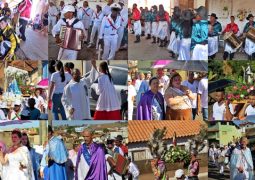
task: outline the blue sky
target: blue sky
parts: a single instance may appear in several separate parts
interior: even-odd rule
[[[39,126],[39,121],[0,121],[0,131],[7,130],[11,130],[17,128],[21,129],[26,128],[38,128]]]

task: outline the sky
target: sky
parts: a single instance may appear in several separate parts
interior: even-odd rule
[[[68,124],[70,126],[75,126],[90,125],[105,124],[109,124],[119,122],[117,121],[97,121],[89,120],[91,121],[85,120],[75,120],[71,121],[53,121],[53,126],[59,126]]]
[[[20,121],[9,121],[3,120],[5,121],[0,121],[0,131],[12,130],[17,128],[21,129],[28,128],[38,128],[39,126],[39,121],[22,121],[24,120]]]

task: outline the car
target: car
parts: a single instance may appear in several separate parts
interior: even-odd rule
[[[127,113],[128,105],[127,98],[128,94],[127,81],[128,68],[127,65],[119,64],[117,65],[113,64],[115,65],[110,65],[108,66],[113,80],[114,86],[117,92],[118,97],[121,103],[121,115],[123,120],[127,120]],[[98,80],[96,80],[89,89],[90,99],[90,104],[91,114],[93,115],[96,109],[96,107],[97,101],[99,96],[96,93],[96,89],[98,85]],[[85,77],[89,76],[90,72],[89,72],[85,74]]]

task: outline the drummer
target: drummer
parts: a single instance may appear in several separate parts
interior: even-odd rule
[[[218,50],[219,34],[220,34],[222,30],[222,26],[221,25],[217,20],[218,18],[215,13],[212,13],[210,16],[210,21],[207,23],[211,24],[209,25],[208,40],[208,53],[209,59],[214,59]]]
[[[246,37],[245,44],[245,51],[248,55],[248,60],[255,60],[255,40],[251,40],[250,38]],[[247,33],[250,29],[250,27],[254,27],[255,28],[254,16],[251,14],[250,13],[246,19],[248,20],[248,21],[245,26],[243,32],[243,33]]]
[[[234,35],[238,35],[239,33],[239,29],[238,25],[233,21],[235,21],[235,17],[233,16],[230,17],[231,23],[227,24],[226,28],[224,30],[222,33],[224,35],[226,33],[230,32],[236,34]],[[232,48],[229,44],[230,43],[225,42],[225,47],[223,57],[224,60],[226,60],[230,54],[230,59],[231,61],[234,57],[234,53],[236,52],[236,50]]]
[[[72,28],[82,29],[83,32],[81,36],[80,35],[80,40],[82,40],[84,39],[85,31],[84,26],[81,21],[80,21],[74,17],[75,10],[74,6],[70,5],[66,5],[63,9],[62,13],[63,13],[65,18],[60,19],[57,23],[53,28],[52,30],[52,34],[56,39],[56,43],[59,44],[63,41],[59,37],[62,26],[63,26],[74,27]],[[78,55],[78,51],[72,50],[73,49],[68,49],[60,48],[58,56],[58,60],[76,60]]]

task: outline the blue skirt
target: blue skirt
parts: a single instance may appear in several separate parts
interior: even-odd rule
[[[65,163],[61,164],[58,164],[54,162],[54,163],[51,164],[48,168],[48,174],[49,180],[68,180],[66,172]]]

